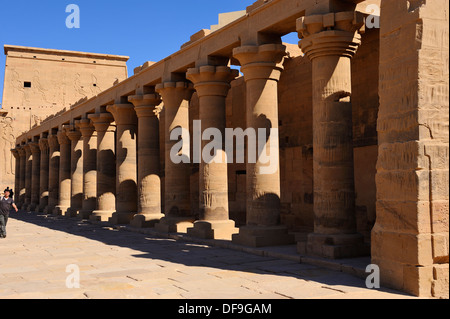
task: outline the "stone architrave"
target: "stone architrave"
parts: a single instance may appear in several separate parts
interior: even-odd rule
[[[130,224],[135,227],[141,228],[148,227],[152,227],[164,217],[161,211],[161,190],[160,167],[160,161],[159,120],[156,114],[156,106],[160,105],[161,100],[160,95],[156,94],[149,94],[129,96],[128,101],[134,105],[135,111],[138,118],[137,169],[138,193],[138,214],[136,214]]]
[[[352,108],[350,97],[352,92],[351,79],[351,59],[355,54],[361,42],[361,36],[356,31],[363,26],[362,19],[353,11],[323,14],[303,17],[297,20],[297,30],[301,39],[299,46],[312,63],[313,109],[314,187],[314,233],[309,234],[306,246],[306,253],[331,258],[340,258],[353,257],[365,254],[367,249],[364,245],[363,236],[356,231],[355,195],[354,174]]]
[[[66,216],[67,211],[70,207],[71,195],[71,142],[64,130],[59,130],[57,136],[58,142],[60,146],[60,152],[59,175],[59,190],[58,203],[53,211],[53,214],[59,216]]]
[[[82,208],[83,196],[83,142],[81,139],[81,133],[78,128],[74,125],[70,125],[65,127],[66,134],[71,142],[71,193],[70,208],[67,212],[66,217],[77,217],[79,212]]]
[[[226,100],[230,87],[230,82],[239,75],[238,70],[232,70],[226,66],[217,66],[207,65],[196,68],[192,68],[187,71],[187,78],[193,82],[199,99],[199,117],[202,129],[201,136],[207,130],[213,129],[220,133],[222,137],[221,143],[222,149],[215,149],[213,157],[206,159],[202,155],[199,167],[200,220],[196,221],[193,228],[189,228],[187,232],[189,236],[211,239],[223,239],[232,240],[232,235],[239,232],[235,226],[235,222],[229,219],[228,194],[228,172],[227,168],[228,162],[225,150],[226,143],[224,142],[226,123]],[[211,142],[202,138],[201,151]]]
[[[75,121],[75,125],[79,128],[82,136],[83,146],[83,190],[82,207],[77,216],[82,219],[89,219],[89,217],[96,208],[97,186],[97,133],[90,119],[83,119]]]
[[[189,131],[189,103],[194,90],[192,84],[185,82],[164,82],[156,86],[156,90],[161,96],[164,103],[165,121],[165,194],[164,198],[165,202],[165,215],[160,222],[155,225],[156,230],[164,232],[186,232],[188,227],[192,227],[195,220],[190,207],[190,169],[189,158],[184,162],[174,163],[171,158],[170,154],[174,146],[182,140],[170,140],[170,136],[173,130],[177,128],[182,128]],[[178,154],[185,154],[184,149],[180,149]]]
[[[46,208],[48,204],[49,194],[49,144],[47,138],[40,138],[39,142],[40,152],[40,180],[39,203],[39,212],[43,212],[45,208]]]
[[[111,113],[114,117],[116,125],[116,211],[109,221],[113,224],[129,224],[133,217],[137,212],[137,165],[137,119],[133,104],[115,104],[107,106],[107,111]]]
[[[97,135],[97,203],[96,208],[89,217],[90,220],[99,221],[108,221],[108,220],[116,210],[116,200],[115,196],[116,192],[116,170],[115,147],[115,135],[116,127],[112,124],[114,120],[113,116],[109,113],[88,114],[89,119],[93,122]]]
[[[233,242],[244,245],[256,247],[274,245],[279,245],[293,243],[294,238],[288,234],[287,227],[280,224],[280,184],[278,127],[279,123],[278,112],[278,83],[283,67],[284,58],[286,54],[286,46],[279,44],[265,44],[257,46],[241,46],[233,50],[233,55],[241,64],[241,72],[243,72],[246,84],[247,98],[247,127],[255,130],[257,136],[261,129],[265,129],[266,139],[265,149],[266,153],[270,152],[270,159],[269,164],[263,163],[259,149],[262,145],[248,145],[255,148],[257,152],[256,163],[251,162],[248,158],[246,164],[247,184],[247,199],[246,203],[247,215],[247,225],[240,228],[239,234],[233,235]],[[272,166],[276,165],[274,169],[266,170],[268,165]]]

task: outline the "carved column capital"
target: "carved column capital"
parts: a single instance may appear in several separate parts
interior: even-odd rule
[[[26,154],[24,146],[23,145],[17,148],[17,150],[18,152],[20,157],[25,157]]]
[[[40,150],[39,143],[35,142],[33,142],[29,144],[31,148],[31,152],[32,154],[36,154],[40,152]]]
[[[71,142],[67,135],[65,131],[58,131],[57,135],[58,143],[61,145],[67,144],[71,144]]]
[[[245,81],[256,79],[268,79],[278,81],[283,70],[283,64],[286,53],[286,46],[279,44],[263,44],[265,45],[253,46],[244,46],[238,47],[233,50],[233,56],[241,63],[241,70],[244,74]]]
[[[31,155],[32,154],[31,147],[30,143],[28,143],[23,146],[23,147],[25,151],[25,153],[27,157]]]
[[[81,138],[81,134],[80,130],[75,126],[77,125],[66,125],[68,126],[64,126],[64,129],[68,139],[75,142],[80,140]]]
[[[345,12],[330,13],[322,15],[317,15],[305,16],[297,19],[297,30],[300,40],[299,45],[302,50],[311,60],[317,57],[324,56],[342,56],[352,58],[355,54],[361,42],[361,37],[358,32],[364,24],[364,17],[361,12],[353,11],[347,11]]]
[[[83,138],[85,137],[89,137],[93,135],[95,131],[95,129],[90,119],[83,119],[75,121],[75,125],[79,130]]]
[[[17,148],[13,148],[15,149],[11,149],[11,152],[16,159],[18,159],[20,156],[19,149]]]
[[[238,70],[233,70],[226,66],[217,66],[207,65],[196,68],[191,68],[187,70],[186,77],[193,83],[199,97],[206,96],[227,96],[228,92],[231,87],[229,83],[240,75]]]
[[[57,149],[59,147],[59,143],[58,140],[57,135],[50,135],[49,134],[48,139],[49,148],[53,149]]]
[[[106,110],[112,114],[115,120],[116,125],[135,125],[137,124],[137,120],[136,113],[134,110],[134,106],[131,104],[116,104],[112,105],[108,105],[106,109]]]
[[[98,132],[115,131],[115,126],[114,126],[110,124],[114,122],[114,116],[110,113],[98,113],[94,114],[90,114],[89,113],[88,118],[92,121],[96,131]]]
[[[39,141],[39,146],[41,151],[46,151],[49,147],[49,142],[47,138],[41,138]]]
[[[191,98],[194,91],[193,85],[192,83],[180,81],[181,82],[166,82],[157,84],[155,88],[156,92],[160,94],[165,103],[168,99],[185,100],[189,101]],[[179,105],[179,103],[168,103],[170,104]],[[164,104],[167,106],[167,103]]]
[[[162,102],[160,94],[154,93],[156,94],[134,95],[128,97],[128,101],[133,104],[138,118],[145,117],[157,117],[157,112],[156,107]]]

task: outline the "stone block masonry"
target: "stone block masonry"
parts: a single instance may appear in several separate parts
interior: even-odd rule
[[[243,248],[295,244],[300,258],[342,259],[371,255],[371,263],[379,265],[382,284],[417,296],[448,298],[449,229],[448,70],[448,0],[422,1],[390,0],[375,1],[313,0],[269,0],[256,3],[217,30],[200,31],[176,53],[159,62],[147,63],[132,76],[77,103],[33,127],[27,127],[11,146],[18,204],[22,209],[35,210],[138,228],[150,228],[162,234],[179,233],[204,240],[228,241]],[[258,153],[255,161],[238,162],[234,157],[229,163],[209,161],[175,163],[170,157],[174,145],[183,145],[178,155],[193,158],[192,141],[170,140],[181,127],[192,135],[195,120],[202,120],[202,129],[214,128],[222,133],[227,128],[277,130],[278,141],[266,135],[265,146],[280,159],[275,171],[262,175],[265,154]],[[364,8],[370,4],[381,4],[380,29],[366,29]],[[299,46],[281,42],[281,36],[298,31]],[[223,158],[224,149],[216,149],[212,157]],[[116,57],[114,64],[122,65],[123,59]],[[4,107],[16,107],[6,99]],[[11,86],[8,95],[20,90]],[[241,74],[232,69],[239,66]]]

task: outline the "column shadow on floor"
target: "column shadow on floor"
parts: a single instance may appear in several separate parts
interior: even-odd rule
[[[344,293],[355,290],[362,292],[356,288],[362,288],[367,292],[364,280],[341,272],[327,269],[312,265],[298,263],[298,262],[254,255],[249,253],[222,248],[209,246],[153,236],[134,232],[122,231],[113,228],[75,219],[45,215],[41,213],[20,213],[9,216],[13,219],[38,226],[101,242],[107,245],[133,249],[142,252],[133,256],[137,258],[143,258],[156,259],[187,266],[204,267],[209,267],[223,270],[247,272],[263,275],[275,275],[281,277],[291,277],[301,280],[312,281],[325,286],[324,288],[332,289]],[[383,288],[378,290],[408,296],[399,292]]]

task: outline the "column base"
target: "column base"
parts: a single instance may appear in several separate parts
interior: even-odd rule
[[[78,211],[77,219],[78,218],[84,220],[89,219],[89,218],[91,215],[93,211],[91,210],[82,210]]]
[[[70,207],[68,206],[56,206],[53,211],[53,215],[58,216],[65,216],[67,212]]]
[[[114,211],[106,211],[100,210],[96,210],[92,212],[93,213],[89,216],[89,220],[94,221],[99,221],[108,222],[110,217],[113,215]]]
[[[154,227],[156,223],[159,223],[161,219],[166,215],[162,214],[136,214],[133,218],[130,223],[130,226],[138,228],[150,228]]]
[[[185,217],[173,218],[175,217],[165,217],[158,221],[160,222],[155,224],[155,230],[166,233],[186,233],[188,228],[194,227],[193,226],[194,220],[193,218]]]
[[[75,218],[79,215],[78,214],[79,209],[70,207],[66,212],[65,215],[65,217],[70,218]]]
[[[360,234],[341,234],[333,235],[312,233],[308,235],[306,246],[305,243],[299,243],[297,247],[300,254],[304,254],[322,257],[332,259],[337,259],[357,257],[370,256],[370,246],[364,243],[364,236]]]
[[[239,233],[239,229],[235,227],[235,223],[233,220],[213,221],[207,221],[203,220],[194,222],[194,227],[187,229],[187,234],[193,237],[205,239],[214,239],[231,240],[233,235]]]
[[[47,206],[39,206],[37,212],[43,213],[43,211],[44,213]]]
[[[270,246],[285,245],[294,244],[294,235],[289,234],[286,226],[280,225],[282,226],[244,226],[239,229],[239,234],[232,235],[232,241],[237,244],[245,246],[254,247],[261,247]]]
[[[137,213],[121,212],[116,212],[112,214],[113,215],[109,218],[109,222],[114,225],[125,224],[130,224],[131,221],[136,214]]]
[[[38,211],[36,209],[38,208],[38,204],[30,204],[28,207],[27,211],[34,212]]]

